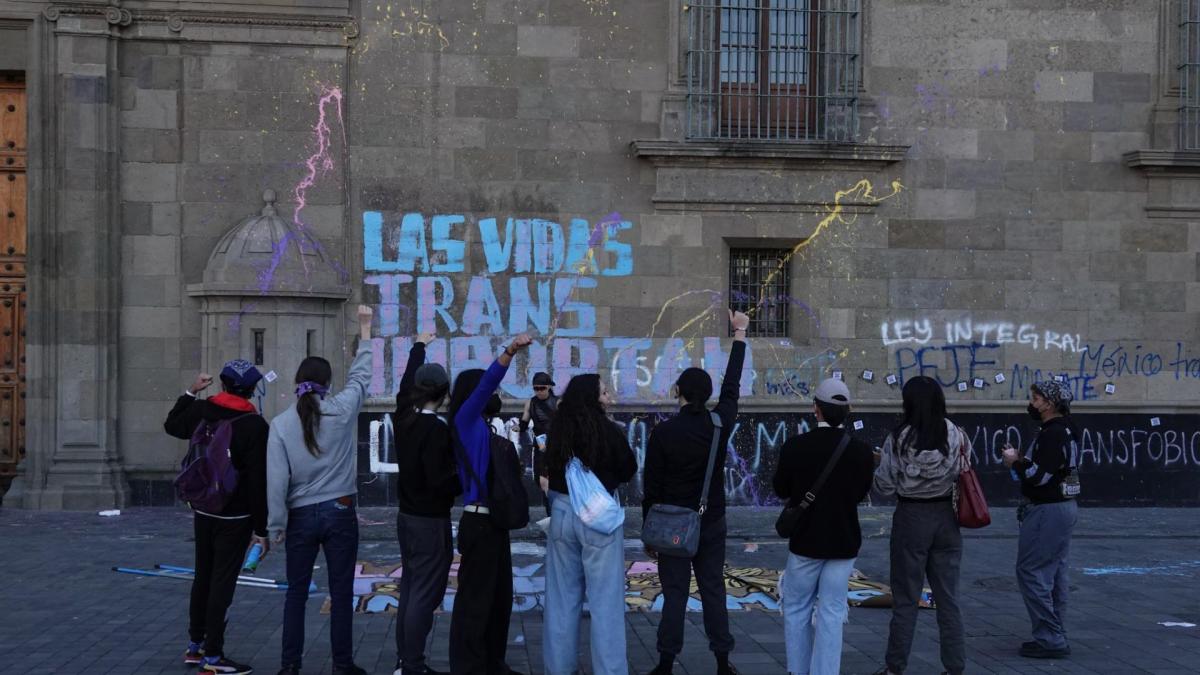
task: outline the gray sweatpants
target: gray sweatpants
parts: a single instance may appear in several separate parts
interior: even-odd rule
[[[924,578],[928,578],[936,608],[940,639],[940,653],[942,664],[951,675],[961,674],[965,667],[965,638],[958,598],[959,575],[962,552],[962,538],[951,501],[927,503],[899,502],[893,518],[890,550],[893,609],[885,661],[888,668],[894,673],[904,672],[911,649]]]
[[[1064,622],[1068,593],[1067,561],[1071,534],[1077,522],[1078,510],[1074,500],[1045,504],[1029,504],[1026,508],[1024,518],[1020,525],[1016,571],[1018,584],[1032,624],[1032,633],[1035,640],[1047,649],[1061,649],[1068,646]]]

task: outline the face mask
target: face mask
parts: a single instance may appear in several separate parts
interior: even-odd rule
[[[1027,407],[1027,412],[1030,418],[1036,421],[1041,421],[1041,414],[1039,410],[1030,402]]]

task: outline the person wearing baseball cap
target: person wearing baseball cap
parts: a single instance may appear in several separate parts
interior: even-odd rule
[[[1019,477],[1023,501],[1017,516],[1020,524],[1016,571],[1018,584],[1032,624],[1032,640],[1020,645],[1019,655],[1029,658],[1063,658],[1071,654],[1066,635],[1063,612],[1068,595],[1067,559],[1071,536],[1079,516],[1075,498],[1080,490],[1076,472],[1080,462],[1080,431],[1069,415],[1073,394],[1069,383],[1056,380],[1047,380],[1032,384],[1026,411],[1041,427],[1035,441],[1024,455],[1010,446],[1003,450],[1003,460]]]
[[[831,378],[821,382],[814,392],[813,412],[817,421],[816,429],[788,439],[780,450],[773,486],[780,499],[792,507],[803,502],[810,504],[789,534],[789,557],[781,583],[788,673],[837,674],[840,670],[843,624],[849,609],[844,596],[862,540],[857,505],[867,496],[872,484],[874,461],[870,445],[852,437],[844,427],[851,409],[851,393],[843,380]]]
[[[548,517],[550,513],[550,505],[548,497],[548,471],[545,460],[545,445],[537,443],[537,438],[547,436],[560,400],[554,391],[555,383],[546,372],[536,372],[532,380],[534,396],[527,400],[521,418],[521,437],[523,445],[528,445],[532,454],[532,464],[544,497],[544,506]],[[526,431],[532,424],[532,440]]]
[[[194,578],[190,594],[189,641],[183,657],[185,664],[200,666],[200,672],[250,673],[251,667],[224,657],[224,642],[227,611],[232,602],[245,553],[253,541],[268,551],[266,480],[268,425],[250,401],[263,374],[249,361],[237,359],[225,363],[219,375],[223,391],[209,398],[199,398],[200,393],[213,383],[213,376],[202,372],[177,400],[164,423],[164,430],[173,437],[188,440],[202,423],[216,424],[227,420],[231,426],[230,459],[238,474],[237,487],[222,510],[210,513],[194,508]]]
[[[396,398],[397,404],[393,422],[395,455],[398,466],[397,495],[397,532],[404,571],[399,583],[396,628],[397,663],[395,673],[436,674],[426,663],[425,645],[433,622],[433,614],[444,598],[453,556],[451,525],[451,508],[461,489],[456,470],[449,427],[437,413],[449,393],[450,381],[445,369],[437,363],[425,363],[427,345],[433,338],[432,333],[418,336],[412,347]]]

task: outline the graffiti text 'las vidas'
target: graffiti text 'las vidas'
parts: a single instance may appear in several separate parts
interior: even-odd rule
[[[370,393],[383,396],[397,389],[413,334],[432,333],[441,336],[428,346],[429,360],[447,364],[452,371],[486,367],[497,353],[502,337],[527,332],[537,336],[529,351],[528,367],[510,370],[501,387],[507,394],[520,397],[532,396],[531,373],[548,370],[562,384],[576,373],[598,372],[602,363],[612,371],[614,389],[622,398],[660,398],[666,396],[679,371],[696,364],[719,377],[728,356],[718,337],[689,342],[678,336],[655,342],[648,337],[597,337],[596,308],[589,298],[603,292],[603,279],[633,275],[634,260],[630,234],[635,224],[614,213],[595,222],[575,218],[565,224],[543,219],[485,217],[472,221],[461,215],[407,213],[392,217],[374,210],[363,214],[365,283],[378,288],[379,336],[372,341],[378,356]],[[467,241],[480,242],[483,268],[473,275],[467,274]],[[748,356],[741,392],[749,396],[754,367]]]

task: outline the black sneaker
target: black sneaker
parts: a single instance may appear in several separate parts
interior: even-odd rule
[[[248,675],[253,672],[253,668],[248,665],[238,663],[223,656],[211,657],[206,656],[199,670],[203,673],[217,673],[223,675]]]
[[[1064,658],[1070,655],[1071,651],[1069,646],[1058,649],[1052,649],[1044,647],[1039,643],[1035,641],[1022,644],[1019,650],[1019,655],[1028,658],[1053,659],[1059,659]]]
[[[364,669],[353,664],[346,666],[334,666],[332,671],[333,675],[368,675],[368,672]]]
[[[299,666],[293,665],[283,666],[278,672],[277,675],[300,675],[300,670]]]
[[[673,668],[665,667],[660,664],[650,671],[649,675],[673,675]]]
[[[203,643],[189,642],[187,647],[183,656],[183,661],[185,665],[199,665],[203,662],[204,652]]]
[[[435,670],[426,665],[420,667],[415,669],[410,668],[406,669],[398,665],[393,674],[394,675],[449,675],[451,674]]]

